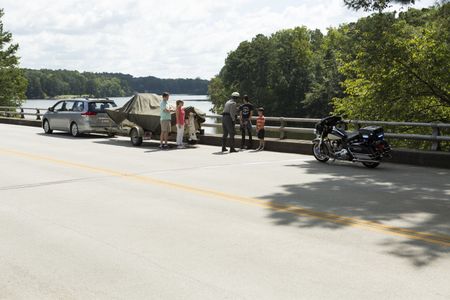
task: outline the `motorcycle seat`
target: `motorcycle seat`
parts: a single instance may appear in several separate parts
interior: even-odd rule
[[[356,132],[347,133],[347,140],[350,141],[358,138],[360,135],[358,131],[354,131]]]

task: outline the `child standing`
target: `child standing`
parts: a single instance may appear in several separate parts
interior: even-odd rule
[[[162,95],[162,100],[160,104],[160,123],[161,127],[160,142],[160,149],[168,149],[168,138],[171,128],[171,111],[168,105],[169,93],[165,92]]]
[[[256,129],[258,138],[260,142],[259,147],[255,150],[260,151],[264,150],[265,142],[264,140],[265,132],[264,126],[265,124],[264,109],[265,108],[261,107],[259,108],[258,109],[258,117],[256,123]]]
[[[177,132],[177,136],[176,140],[177,148],[184,148],[183,141],[184,132],[185,124],[185,113],[184,106],[183,108],[184,102],[181,100],[177,100],[176,103],[176,120]]]

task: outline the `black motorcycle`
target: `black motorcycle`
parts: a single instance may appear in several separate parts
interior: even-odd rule
[[[323,119],[316,125],[315,129],[317,137],[313,141],[313,154],[316,159],[321,162],[326,162],[330,159],[337,160],[342,160],[354,162],[360,162],[365,166],[369,168],[374,168],[378,166],[383,158],[390,157],[389,153],[391,149],[388,143],[384,139],[384,131],[382,127],[372,126],[361,128],[357,131],[349,133],[345,132],[346,124],[340,116],[331,116]]]

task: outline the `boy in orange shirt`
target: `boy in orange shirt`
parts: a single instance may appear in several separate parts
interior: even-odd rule
[[[264,150],[265,140],[264,142],[265,131],[264,126],[265,124],[264,109],[265,108],[261,107],[259,108],[258,109],[258,117],[256,123],[256,129],[258,138],[260,142],[259,147],[255,150],[260,151]]]

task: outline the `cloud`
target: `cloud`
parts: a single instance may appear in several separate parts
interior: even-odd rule
[[[31,68],[69,69],[83,71],[128,73],[137,76],[145,76],[150,75],[167,78],[184,77],[195,77],[210,78],[219,72],[228,53],[236,48],[241,41],[250,39],[260,33],[269,35],[281,29],[304,25],[312,29],[318,28],[325,32],[328,27],[356,20],[365,13],[351,11],[345,8],[342,0],[305,0],[301,1],[243,0],[214,1],[210,0],[173,0],[169,1],[153,0],[149,1],[141,0],[128,1],[124,0],[99,0],[95,1],[81,0],[52,1],[48,0],[23,1],[18,0],[3,0],[2,4],[5,9],[4,25],[7,30],[13,33],[14,41],[20,44],[21,66]],[[432,0],[419,1],[421,7],[432,5]]]

